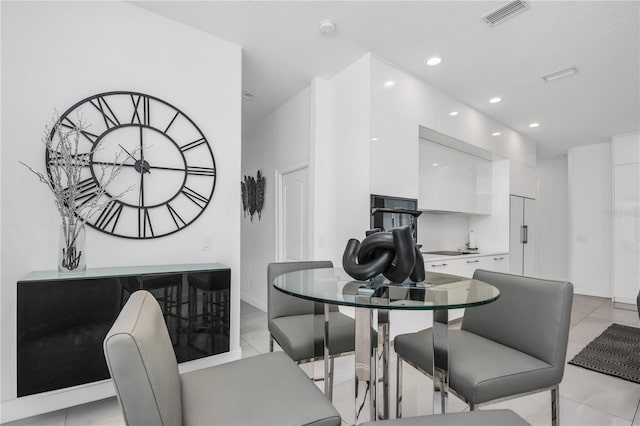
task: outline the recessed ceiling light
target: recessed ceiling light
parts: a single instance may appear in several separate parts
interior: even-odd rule
[[[540,123],[535,122],[528,125],[530,126],[528,127],[532,128],[536,128],[540,126]]]
[[[501,132],[494,132],[493,131],[492,136],[500,136],[501,134]]]
[[[453,111],[448,114],[451,116],[456,116],[460,113],[457,111]]]
[[[426,59],[425,63],[429,66],[436,66],[442,63],[442,58],[440,57],[435,56],[427,59]]]
[[[439,165],[439,163],[432,163],[432,167],[433,166],[435,167]]]
[[[502,98],[498,97],[494,97],[490,99],[489,102],[493,104],[498,103],[502,101]]]
[[[395,81],[391,80],[389,80],[384,83],[385,88],[386,87],[392,87],[396,85]]]
[[[376,137],[372,137],[371,140],[372,141],[374,142],[380,140]]]
[[[249,91],[243,91],[242,94],[243,99],[248,99],[246,100],[252,99],[256,96],[255,95],[253,92]]]
[[[329,19],[325,19],[321,21],[320,20],[318,29],[322,34],[327,36],[331,35],[335,33],[336,29],[335,23],[331,20]]]
[[[541,78],[548,83],[555,80],[566,77],[570,76],[577,73],[577,68],[575,67],[572,67],[564,69],[542,76]]]

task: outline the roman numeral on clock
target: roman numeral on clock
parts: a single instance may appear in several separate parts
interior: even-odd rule
[[[190,200],[195,204],[202,209],[204,209],[208,203],[209,199],[188,187],[184,186],[181,192]]]
[[[51,150],[47,151],[48,157],[48,166],[64,166],[66,161],[63,154],[57,151]],[[89,166],[89,160],[90,154],[88,153],[69,154],[69,162],[74,165]]]
[[[117,224],[124,206],[120,203],[113,199],[111,199],[108,203],[103,209],[101,213],[95,222],[95,226],[101,230],[105,231],[111,225],[109,232],[113,233]]]
[[[116,115],[111,108],[107,102],[103,97],[99,96],[89,101],[102,115],[106,127],[108,130],[121,124]]]
[[[67,117],[65,117],[59,122],[60,126],[69,129],[76,130],[80,128],[77,124]],[[95,143],[99,136],[85,130],[82,130],[81,133],[92,145]]]
[[[169,212],[177,228],[180,228],[186,226],[186,223],[173,207],[168,202],[166,205]]]
[[[178,112],[177,111],[167,126],[164,131],[164,133],[167,133],[169,129],[173,124],[180,113]]]
[[[199,176],[215,176],[215,170],[214,168],[204,167],[188,166],[186,170],[187,174]]]
[[[146,238],[149,234],[153,237],[155,236],[151,222],[148,209],[146,208],[138,209],[138,238],[142,237]],[[150,231],[148,235],[147,230]]]
[[[205,138],[201,138],[199,139],[184,145],[180,147],[181,152],[185,152],[189,150],[197,147],[201,145],[206,143],[206,139]]]
[[[75,200],[79,207],[84,205],[93,200],[97,196],[99,191],[98,184],[94,178],[90,177],[81,181],[77,185],[77,194]],[[69,191],[70,189],[66,187],[65,191]]]
[[[150,101],[149,97],[142,95],[137,96],[137,98],[131,93],[131,100],[134,107],[134,111],[131,120],[132,125],[135,123],[143,125],[150,125]]]

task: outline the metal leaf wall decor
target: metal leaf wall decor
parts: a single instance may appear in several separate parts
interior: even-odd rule
[[[256,188],[255,200],[256,206],[256,212],[257,210],[259,221],[261,218],[261,212],[263,208],[264,204],[265,179],[263,175],[262,177],[260,170],[257,171]]]
[[[258,169],[257,178],[250,176],[244,176],[244,180],[241,184],[241,188],[243,208],[244,218],[248,213],[251,220],[253,220],[253,216],[257,211],[258,215],[258,218],[261,219],[261,212],[264,206],[265,186],[265,178]]]

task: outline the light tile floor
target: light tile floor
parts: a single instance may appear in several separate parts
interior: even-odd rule
[[[566,364],[564,379],[560,387],[560,423],[567,426],[604,425],[640,425],[638,406],[640,399],[640,385]],[[567,357],[568,361],[613,322],[640,327],[637,312],[614,309],[609,299],[576,295],[574,299]],[[123,425],[123,420],[116,400],[112,398],[6,424],[11,426],[70,425]],[[241,304],[241,347],[244,358],[268,351],[269,335],[266,328],[266,313],[246,303]],[[431,413],[431,380],[409,367],[404,368],[404,417]],[[510,408],[534,425],[550,425],[550,392],[545,392],[484,406],[480,409],[497,408]],[[344,424],[352,424],[354,419],[353,406],[353,356],[336,359],[335,373],[334,404],[342,415]],[[449,404],[449,411],[462,411],[467,409],[466,405],[452,395]],[[391,392],[395,394],[395,357],[391,356]],[[310,374],[311,365],[303,366]]]

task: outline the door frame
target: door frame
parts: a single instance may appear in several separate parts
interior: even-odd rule
[[[284,229],[282,214],[282,206],[283,196],[282,192],[283,186],[283,180],[285,175],[305,169],[307,170],[307,222],[305,225],[308,235],[307,234],[306,248],[308,256],[310,256],[310,243],[309,226],[310,214],[309,210],[310,206],[309,201],[310,198],[309,193],[310,190],[309,185],[309,173],[310,167],[308,163],[304,163],[295,166],[283,169],[275,169],[276,195],[276,200],[275,207],[276,211],[275,218],[275,246],[276,262],[280,262],[284,260],[283,246],[282,241],[283,237],[282,233]]]

